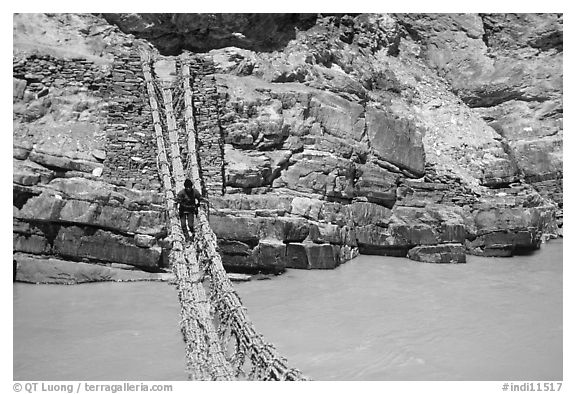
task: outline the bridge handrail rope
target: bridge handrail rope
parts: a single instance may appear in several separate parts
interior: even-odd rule
[[[288,368],[286,359],[257,332],[224,269],[218,249],[216,237],[209,224],[208,215],[209,207],[199,209],[195,232],[194,241],[185,245],[174,198],[174,187],[182,188],[185,176],[182,164],[178,139],[178,129],[172,103],[172,91],[184,96],[184,115],[188,152],[186,170],[195,187],[200,190],[201,174],[199,170],[193,107],[190,70],[186,58],[179,68],[180,78],[171,86],[163,82],[161,89],[167,133],[163,131],[160,111],[157,105],[155,83],[151,70],[153,59],[150,53],[142,51],[141,57],[153,118],[158,150],[158,166],[164,186],[169,222],[170,235],[175,242],[169,257],[176,276],[182,318],[181,328],[186,345],[187,367],[190,379],[203,380],[231,380],[237,378],[255,380],[307,380],[298,369]],[[165,133],[169,141],[171,162],[169,162],[165,142]],[[204,286],[205,281],[207,285],[208,295]]]
[[[221,348],[219,340],[214,331],[209,328],[214,326],[210,318],[209,303],[202,282],[202,276],[196,256],[194,248],[184,247],[184,238],[176,208],[174,188],[164,142],[164,134],[162,128],[150,66],[150,57],[147,52],[141,53],[143,71],[146,83],[152,113],[158,151],[157,163],[164,187],[166,205],[169,221],[169,229],[173,242],[169,258],[175,274],[182,319],[180,325],[186,348],[186,369],[191,380],[233,380],[232,372]]]
[[[187,161],[187,171],[197,190],[201,190],[201,181],[198,166],[193,164],[197,160],[196,139],[196,129],[194,125],[194,120],[192,100],[192,94],[190,84],[190,80],[191,78],[189,65],[185,62],[181,67],[182,77],[183,75],[184,91],[184,106],[185,128],[185,132],[187,136],[187,146],[188,150]]]

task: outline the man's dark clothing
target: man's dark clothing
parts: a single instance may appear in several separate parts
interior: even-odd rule
[[[180,205],[178,206],[182,230],[185,237],[188,241],[189,235],[188,227],[193,234],[194,230],[194,216],[197,215],[199,203],[204,200],[200,192],[193,188],[184,189],[177,193],[176,202]]]
[[[194,188],[184,189],[177,193],[176,201],[179,205],[179,214],[182,215],[186,213],[192,213],[197,214],[198,210],[198,205],[203,199],[201,193]]]

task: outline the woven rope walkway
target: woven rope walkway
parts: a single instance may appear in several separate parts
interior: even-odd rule
[[[175,274],[181,313],[181,329],[186,347],[186,369],[190,380],[307,380],[299,370],[289,367],[285,358],[257,332],[223,267],[222,260],[217,248],[217,239],[209,224],[207,207],[201,207],[195,225],[194,242],[185,243],[175,201],[175,191],[182,189],[185,178],[191,178],[197,190],[201,190],[202,175],[199,171],[192,91],[189,58],[178,58],[177,75],[172,78],[161,78],[155,74],[155,58],[150,52],[141,51],[142,66],[152,113],[157,146],[157,165],[162,181],[169,221],[169,232],[174,244],[169,258]],[[178,137],[184,131],[187,136],[187,163],[182,162]]]

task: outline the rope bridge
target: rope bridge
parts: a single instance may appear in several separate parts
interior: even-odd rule
[[[186,348],[186,370],[190,380],[307,380],[299,370],[289,367],[285,358],[257,332],[224,269],[217,247],[217,239],[208,222],[208,208],[200,207],[196,221],[193,241],[185,243],[175,200],[176,191],[182,189],[185,178],[192,179],[196,190],[202,190],[202,173],[199,168],[192,91],[189,58],[180,57],[177,63],[167,64],[173,70],[159,75],[158,61],[150,52],[142,50],[141,55],[142,67],[150,103],[157,146],[157,163],[164,190],[169,232],[173,245],[169,258],[175,274],[181,314],[181,330]],[[185,133],[188,152],[185,163],[181,156],[179,133]]]

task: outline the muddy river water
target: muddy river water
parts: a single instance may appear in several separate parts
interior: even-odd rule
[[[562,380],[562,240],[553,240],[531,255],[508,258],[484,258],[469,256],[467,264],[453,265],[423,264],[400,258],[373,256],[361,256],[331,271],[312,271],[290,270],[275,279],[239,283],[235,285],[257,328],[295,366],[316,380]],[[135,283],[101,283],[68,286],[15,284],[13,290],[14,322],[14,380],[185,380],[183,343],[178,326],[179,310],[175,287],[166,283],[139,282]]]

